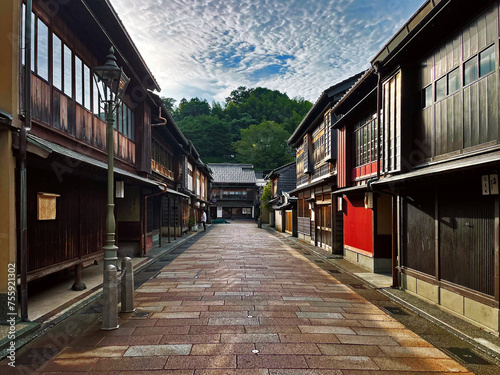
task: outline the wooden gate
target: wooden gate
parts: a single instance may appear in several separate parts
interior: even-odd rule
[[[292,224],[293,226],[292,217],[292,212],[291,210],[287,210],[286,212],[285,219],[285,232],[291,234],[292,234]]]
[[[316,246],[326,249],[330,250],[332,245],[332,233],[331,210],[331,203],[326,205],[317,205],[315,211],[315,242]]]

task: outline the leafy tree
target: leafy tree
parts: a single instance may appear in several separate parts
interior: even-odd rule
[[[196,116],[198,117],[189,116],[177,122],[180,129],[187,138],[191,140],[205,162],[222,161],[229,161],[232,153],[230,126],[228,122],[215,116],[207,115]]]
[[[174,115],[175,111],[174,105],[175,106],[176,99],[164,97],[162,97],[161,100],[171,115]]]
[[[260,201],[262,202],[262,206],[269,210],[271,209],[271,205],[269,201],[270,201],[272,197],[271,182],[272,181],[268,181],[266,185],[263,189],[262,196],[261,194]]]
[[[195,117],[198,116],[211,115],[211,108],[209,104],[206,99],[202,100],[198,98],[193,98],[188,102],[184,97],[180,103],[178,108],[176,112],[176,121],[181,120],[187,117],[191,116]]]
[[[234,104],[238,105],[244,102],[249,97],[253,90],[248,88],[244,86],[241,86],[234,90],[230,93],[230,96],[226,98],[226,106],[230,103],[234,103]]]
[[[265,121],[257,125],[252,125],[247,129],[241,130],[241,139],[235,143],[236,157],[237,161],[247,163],[253,164],[256,170],[265,170],[269,171],[294,160],[289,147],[286,142],[290,135],[281,125],[271,121]]]
[[[287,149],[285,141],[312,107],[311,103],[301,98],[290,99],[285,93],[260,87],[252,88],[240,86],[227,97],[224,103],[214,102],[210,105],[206,100],[195,98],[188,100],[183,98],[176,109],[174,109],[175,100],[168,98],[162,98],[167,108],[172,109],[173,117],[187,138],[191,139],[196,148],[205,162],[221,162],[234,161],[232,155],[238,144],[241,149],[246,142],[240,143],[245,130],[263,123],[281,124],[283,144],[271,151],[271,155],[278,155],[283,145]],[[263,158],[261,164],[256,164],[251,152],[240,151],[238,155],[238,161],[246,163],[252,163],[257,166],[262,165],[262,169],[271,169],[294,159],[292,153],[288,151],[283,153],[285,161],[268,165],[264,164]],[[272,156],[270,161],[279,160]],[[273,124],[271,131],[277,131]]]

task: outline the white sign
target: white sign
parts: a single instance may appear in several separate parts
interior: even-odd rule
[[[489,177],[489,182],[490,194],[494,195],[498,195],[499,194],[498,179],[498,174],[490,174]]]
[[[489,175],[483,175],[482,178],[482,195],[489,195],[490,193],[490,188]]]

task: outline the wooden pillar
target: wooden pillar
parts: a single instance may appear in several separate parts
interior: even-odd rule
[[[170,235],[171,216],[170,201],[170,195],[167,195],[167,215],[168,221],[167,219],[168,226],[168,230],[167,228],[168,234],[168,243],[170,243],[171,242]]]
[[[159,245],[161,248],[162,244],[162,236],[163,218],[163,205],[162,207],[163,201],[163,197],[161,194],[159,198],[160,200],[159,205],[160,209],[159,216],[160,216],[159,221]]]

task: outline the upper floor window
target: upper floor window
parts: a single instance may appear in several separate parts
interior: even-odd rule
[[[72,73],[73,75],[72,68],[72,51],[68,46],[64,45],[63,52],[63,59],[64,57],[63,64],[63,90],[66,95],[72,97]]]
[[[173,166],[173,155],[154,138],[152,141],[152,168],[154,171],[172,179],[174,179]]]
[[[304,173],[305,155],[305,151],[304,142],[297,148],[296,153],[296,167],[297,175],[299,176],[303,174]]]
[[[317,164],[324,160],[325,156],[325,131],[324,122],[313,134],[313,156],[314,164]]]
[[[198,171],[196,171],[196,195],[199,196],[201,195],[201,189],[200,172]]]
[[[222,198],[225,199],[232,199],[236,200],[239,199],[239,200],[243,199],[247,199],[247,191],[245,190],[223,190],[222,194]]]
[[[49,31],[47,26],[38,18],[37,27],[37,38],[36,61],[37,61],[36,68],[36,72],[42,79],[48,80],[49,76]]]
[[[193,169],[192,165],[188,162],[186,167],[187,171],[187,188],[192,191],[193,191]]]
[[[75,99],[77,103],[82,104],[83,104],[83,68],[81,59],[77,56],[75,56],[74,66],[76,67],[74,68],[75,74]]]
[[[52,36],[53,43],[52,41],[53,48],[52,55],[52,82],[53,86],[60,90],[62,89],[62,83],[63,79],[62,74],[62,63],[63,59],[62,50],[63,52],[62,42],[54,33]]]
[[[353,166],[357,167],[377,161],[377,127],[376,114],[365,118],[356,123],[354,126],[352,137],[352,144]]]

